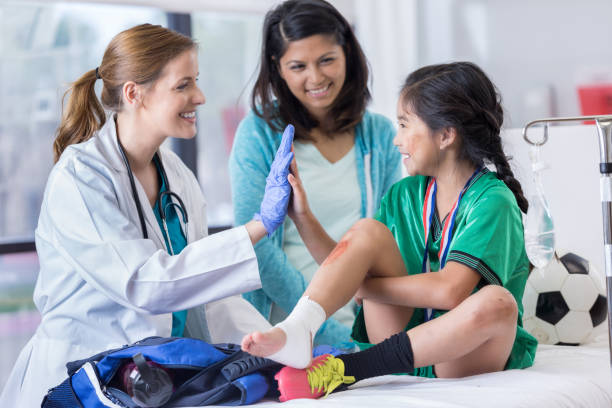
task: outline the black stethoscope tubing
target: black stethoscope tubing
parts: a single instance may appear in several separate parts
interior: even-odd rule
[[[169,182],[162,162],[157,152],[154,154],[158,161],[162,179],[162,181],[166,186],[166,191],[160,194],[157,201],[158,209],[164,226],[166,222],[166,217],[165,212],[162,206],[163,196],[168,194],[171,198],[175,198],[180,204],[171,203],[178,207],[183,216],[183,220],[186,230],[188,223],[188,217],[186,209],[182,200],[176,193],[170,191]],[[135,202],[144,239],[148,239],[148,235],[141,203],[139,199],[132,170],[123,147],[118,137],[117,139],[118,145],[127,170],[133,197]],[[169,235],[167,240],[170,240]],[[186,234],[185,237],[187,239]]]
[[[118,137],[117,139],[118,145],[127,170],[130,182],[132,193],[134,199],[138,214],[144,239],[148,239],[148,235],[145,222],[143,213],[141,203],[139,199],[131,167],[128,160],[123,147]]]

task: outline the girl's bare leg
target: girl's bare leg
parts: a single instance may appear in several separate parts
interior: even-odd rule
[[[369,342],[376,344],[399,332],[404,331],[415,309],[407,307],[390,304],[379,303],[364,298],[363,303],[363,313]]]
[[[503,287],[490,285],[469,296],[446,314],[411,329],[406,334],[401,330],[380,344],[364,351],[338,357],[345,363],[345,375],[354,376],[358,381],[369,377],[402,372],[411,374],[415,367],[435,366],[437,377],[454,378],[503,370],[512,349],[516,333],[517,306],[514,297]],[[368,326],[368,333],[372,342],[372,327]],[[379,310],[379,312],[393,313],[393,310]]]
[[[435,319],[411,329],[407,333],[410,338],[414,355],[414,367],[434,365],[438,378],[455,378],[482,373],[503,370],[514,343],[518,309],[514,298],[504,287],[488,285],[469,297],[452,310]],[[364,315],[369,341],[376,344],[397,333],[403,331],[412,314],[413,309],[400,306],[385,304],[364,300]]]
[[[414,367],[435,366],[436,375],[441,378],[456,378],[483,373],[503,370],[514,343],[518,310],[515,300],[511,293],[501,286],[488,285],[469,297],[452,310],[437,318],[413,328],[407,332],[411,342],[414,355]]]
[[[385,225],[372,219],[362,219],[353,226],[344,236],[316,273],[304,294],[323,308],[327,318],[350,300],[354,296],[366,276],[389,277],[406,275],[405,266],[393,235]],[[242,349],[257,356],[267,356],[276,352],[284,346],[286,339],[285,333],[280,328],[274,328],[265,333],[255,332],[245,336],[242,342]]]

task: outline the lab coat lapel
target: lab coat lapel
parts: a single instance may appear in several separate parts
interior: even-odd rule
[[[141,202],[148,234],[150,239],[154,240],[158,248],[166,249],[165,243],[161,229],[158,223],[145,191],[140,183],[136,177],[135,179],[135,183],[139,198]]]
[[[115,115],[113,114],[108,117],[107,121],[97,136],[100,140],[104,149],[104,154],[114,169],[119,173],[122,187],[127,192],[131,192],[131,185],[127,169],[124,162],[119,148],[116,130]],[[166,249],[162,233],[144,190],[138,179],[134,177],[136,189],[143,211],[147,230],[148,238],[154,241],[157,247],[161,249]],[[141,229],[135,203],[133,209],[134,215],[132,219],[138,224],[138,228]]]

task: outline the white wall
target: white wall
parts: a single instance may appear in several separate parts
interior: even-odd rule
[[[177,12],[210,11],[225,11],[262,13],[280,1],[274,0],[177,0],[173,1],[161,0],[45,0],[49,2],[84,3],[103,3],[121,5],[135,5],[156,7],[168,11]],[[8,0],[0,0],[1,3]]]
[[[612,53],[607,46],[612,35],[612,2],[608,0],[512,0],[420,0],[419,31],[419,64],[423,65],[461,59],[471,60],[481,65],[499,87],[505,100],[505,106],[510,114],[507,122],[512,127],[520,127],[533,118],[553,115],[566,116],[579,114],[576,85],[599,77],[612,82]]]
[[[353,21],[356,34],[370,65],[372,82],[371,90],[373,99],[369,109],[376,112],[381,113],[392,119],[396,118],[396,104],[400,87],[407,75],[418,67],[417,54],[418,47],[417,24],[418,13],[416,0],[354,0],[352,4],[352,14],[347,12],[346,16],[354,14]]]
[[[282,0],[177,0],[173,1],[161,0],[41,0],[48,2],[77,3],[101,3],[121,5],[150,6],[173,12],[183,12],[187,13],[197,11],[218,11],[248,13],[264,13],[274,6],[282,2]],[[349,21],[353,19],[353,0],[327,0],[338,8]],[[5,2],[15,2],[15,0],[0,0],[0,3]]]

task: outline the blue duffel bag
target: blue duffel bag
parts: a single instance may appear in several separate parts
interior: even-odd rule
[[[236,344],[209,344],[199,339],[150,337],[128,346],[106,351],[86,359],[67,363],[68,378],[58,386],[51,388],[42,403],[42,408],[71,407],[119,407],[123,408],[204,406],[209,405],[241,405],[255,403],[267,395],[273,397],[279,395],[272,376],[283,366],[270,360],[252,356],[244,352]],[[133,371],[129,381],[134,381],[131,392],[126,391],[125,378],[121,376],[125,367],[132,363],[140,369]],[[162,398],[155,403],[155,397],[163,394]],[[147,400],[145,394],[154,398]]]

